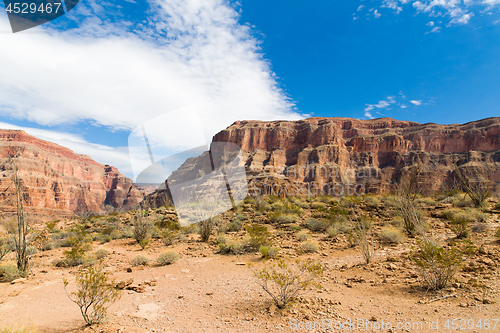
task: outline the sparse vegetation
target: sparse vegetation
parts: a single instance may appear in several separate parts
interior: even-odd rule
[[[458,247],[452,246],[447,249],[444,248],[434,241],[421,240],[417,242],[417,248],[412,248],[411,254],[411,258],[416,265],[429,290],[436,290],[444,288],[448,286],[462,262],[462,253]]]
[[[149,244],[151,236],[151,232],[153,225],[147,218],[145,211],[138,211],[133,218],[132,224],[133,228],[134,238],[141,247],[143,249]]]
[[[14,250],[14,245],[12,239],[8,238],[0,238],[0,260],[1,260],[8,254]]]
[[[102,259],[108,256],[110,252],[105,249],[99,249],[99,250],[95,252],[95,255],[96,259]]]
[[[64,279],[64,288],[70,300],[78,305],[82,315],[87,325],[91,325],[101,323],[106,320],[107,312],[108,307],[120,298],[119,291],[114,288],[115,282],[109,280],[108,275],[103,269],[103,265],[95,265],[79,271],[76,278],[78,292],[67,293],[67,289],[68,281]]]
[[[6,328],[0,328],[0,333],[37,333],[39,332],[37,328],[33,326],[29,325],[19,325],[15,326],[10,326]]]
[[[157,263],[161,266],[169,265],[175,263],[178,259],[179,257],[177,253],[173,252],[168,252],[161,254],[157,259]]]
[[[268,231],[267,227],[261,225],[255,224],[247,227],[246,226],[246,230],[250,236],[248,244],[250,247],[257,250],[261,246],[270,246],[272,239],[272,234]]]
[[[302,242],[307,240],[311,238],[311,237],[308,233],[304,232],[298,232],[296,235],[297,239]]]
[[[450,229],[456,234],[457,238],[466,238],[469,233],[470,225],[475,219],[474,215],[460,210],[452,209],[454,210],[447,210],[443,213],[450,222]]]
[[[318,246],[314,243],[309,241],[307,242],[306,242],[301,245],[301,249],[306,253],[313,253],[318,251]]]
[[[330,223],[321,219],[310,218],[306,220],[305,223],[308,229],[312,230],[310,231],[320,232],[324,232],[330,227]]]
[[[371,230],[371,222],[367,220],[364,216],[360,215],[353,218],[352,223],[352,232],[351,236],[353,237],[355,242],[359,247],[365,261],[368,265],[373,259],[375,254],[374,246],[373,237]]]
[[[401,243],[405,241],[405,235],[398,229],[394,227],[390,226],[385,226],[387,227],[383,227],[379,234],[379,237],[384,241],[389,243],[396,244]]]
[[[272,264],[264,264],[263,268],[252,270],[258,283],[263,289],[273,300],[278,308],[282,309],[292,300],[299,296],[300,293],[304,291],[309,287],[322,287],[314,281],[324,273],[324,267],[319,263],[311,260],[303,261],[298,260],[293,264],[281,259]]]
[[[469,174],[467,174],[458,167],[455,168],[455,172],[457,175],[461,184],[463,191],[468,195],[475,207],[479,207],[483,205],[484,202],[491,194],[488,188],[488,183],[484,177],[476,171]]]
[[[396,199],[399,211],[403,220],[403,225],[404,229],[408,235],[418,235],[425,236],[425,224],[422,213],[418,206],[417,197],[421,190],[421,179],[420,175],[421,171],[421,167],[419,164],[413,166],[408,175],[402,176],[398,187]]]
[[[133,258],[132,258],[131,262],[132,266],[147,266],[150,260],[147,258],[141,255],[138,255]]]
[[[275,247],[266,246],[262,245],[261,247],[260,245],[259,251],[263,257],[267,259],[270,258],[276,258],[279,253],[279,248]]]
[[[20,277],[20,273],[17,267],[13,265],[2,265],[4,266],[0,266],[0,283],[10,282]]]
[[[228,228],[229,231],[239,231],[241,229],[242,225],[242,221],[238,219],[234,219],[230,224]]]
[[[198,222],[199,226],[198,227],[200,237],[202,242],[207,242],[209,239],[212,233],[213,229],[215,225],[215,221],[211,218]]]

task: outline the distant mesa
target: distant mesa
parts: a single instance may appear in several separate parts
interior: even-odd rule
[[[16,210],[13,197],[14,193],[12,181],[12,167],[9,160],[16,164],[24,193],[24,203],[26,210],[34,219],[41,220],[57,219],[74,216],[76,214],[101,213],[108,209],[131,209],[138,205],[143,199],[143,193],[133,184],[132,180],[123,175],[114,167],[98,163],[88,156],[77,154],[67,148],[34,137],[21,130],[0,130],[0,210],[7,216],[12,215]]]

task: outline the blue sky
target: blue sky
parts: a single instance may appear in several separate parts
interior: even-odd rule
[[[220,0],[130,0],[117,3],[83,0],[69,14],[45,25],[15,34],[8,33],[10,28],[4,10],[0,9],[0,128],[25,128],[30,133],[88,155],[100,162],[114,165],[133,178],[134,155],[130,158],[127,145],[129,134],[140,125],[168,112],[199,104],[197,119],[202,125],[206,140],[238,119],[298,119],[309,116],[350,117],[362,119],[384,117],[421,122],[461,123],[500,115],[500,0],[377,0],[335,1],[245,0],[228,2]],[[172,121],[160,125],[159,138],[165,131],[180,138],[168,142],[170,153],[185,150],[200,140],[193,140],[189,130]]]

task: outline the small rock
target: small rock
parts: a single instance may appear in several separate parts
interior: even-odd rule
[[[370,319],[370,321],[377,322],[378,322],[378,320],[376,316],[374,314]]]
[[[237,262],[236,265],[240,265],[244,266],[247,264],[243,262]]]
[[[11,284],[23,283],[27,281],[27,279],[25,278],[19,278],[17,279],[16,279],[12,281],[11,280]]]
[[[177,295],[178,299],[182,299],[185,297],[182,295],[178,295],[178,297]]]
[[[132,267],[128,267],[126,270],[126,272],[130,273],[134,272],[133,271]]]

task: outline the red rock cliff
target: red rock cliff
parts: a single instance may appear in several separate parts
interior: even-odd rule
[[[472,174],[481,174],[488,180],[492,190],[498,193],[500,189],[500,118],[490,118],[464,124],[440,125],[432,123],[422,124],[385,118],[370,120],[359,120],[347,118],[310,118],[298,121],[238,121],[214,136],[213,142],[231,142],[241,147],[246,167],[250,191],[254,194],[301,195],[318,195],[322,194],[341,195],[370,192],[381,193],[393,190],[403,174],[415,163],[421,163],[425,181],[424,190],[429,193],[442,189],[452,183],[456,178],[455,170],[456,166]],[[203,158],[188,159],[176,172],[176,176],[183,174],[185,179],[209,172]],[[146,201],[161,202],[168,190],[160,190],[148,197]]]
[[[123,175],[114,167],[100,164],[85,155],[77,154],[70,150],[56,144],[35,138],[22,131],[16,130],[0,130],[0,208],[4,214],[11,215],[15,210],[13,198],[12,167],[9,160],[16,164],[24,193],[24,204],[28,213],[37,219],[43,220],[73,216],[75,213],[102,212],[107,204],[117,208],[132,208],[142,201],[143,196],[130,179]]]

